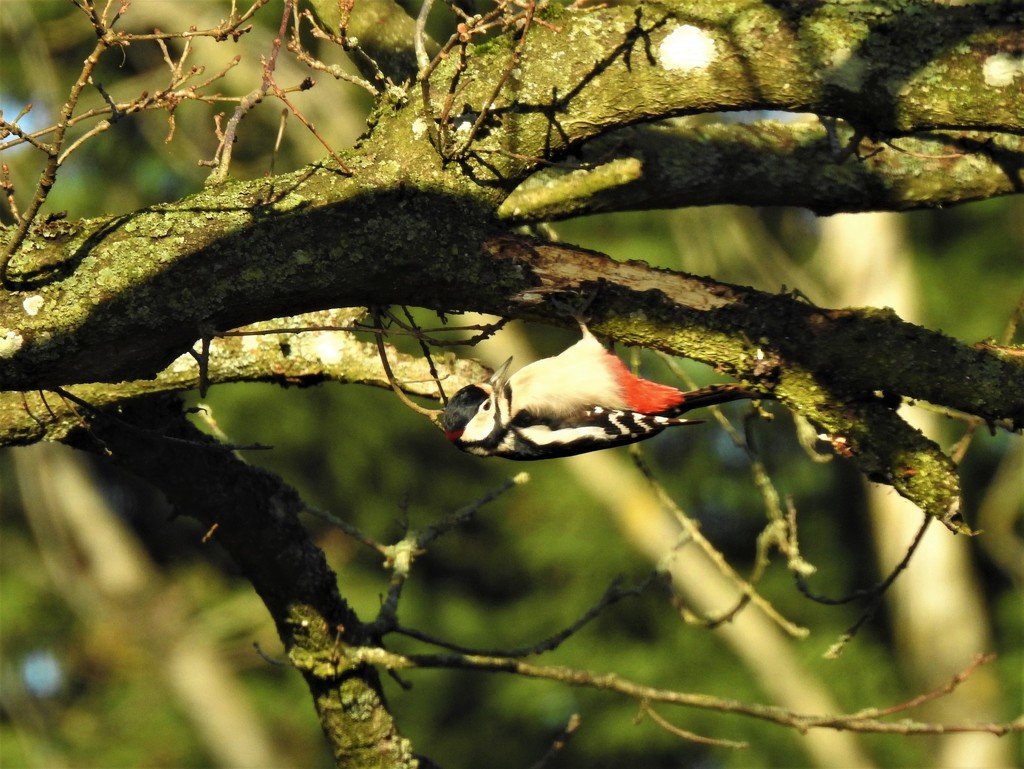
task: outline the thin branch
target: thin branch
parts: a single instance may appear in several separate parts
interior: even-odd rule
[[[416,19],[415,30],[414,43],[417,66],[421,72],[425,71],[430,63],[430,58],[427,52],[425,38],[426,40],[426,24],[433,4],[433,0],[423,0],[423,1]]]
[[[104,30],[90,54],[86,58],[78,77],[70,90],[67,98],[59,113],[58,119],[51,142],[45,149],[47,160],[45,167],[39,178],[36,193],[20,220],[14,233],[0,257],[0,285],[12,291],[17,289],[10,283],[8,271],[11,259],[20,248],[56,180],[60,156],[69,122],[83,91],[87,85],[100,58],[110,45],[111,41]]]
[[[474,649],[442,640],[418,630],[397,625],[393,628],[393,632],[462,654],[510,658],[522,658],[539,655],[556,649],[602,613],[606,609],[624,599],[640,596],[659,575],[654,574],[636,587],[620,588],[621,578],[615,578],[598,601],[589,608],[573,623],[560,631],[537,643],[510,649]]]
[[[428,364],[428,368],[437,386],[439,397],[442,403],[447,406],[448,399],[441,383],[440,377],[435,365],[429,348],[423,336],[417,333],[417,340],[424,358]],[[415,322],[409,309],[403,305],[403,310],[407,320],[411,329],[418,332],[419,329]],[[393,318],[393,314],[389,313]]]
[[[946,683],[930,691],[914,697],[907,701],[884,708],[869,708],[853,714],[854,717],[875,719],[900,713],[916,708],[928,702],[950,694],[961,684],[969,678],[976,669],[995,660],[997,655],[991,653],[978,653],[964,670],[957,673]]]
[[[647,701],[641,701],[640,708],[636,721],[638,722],[645,716],[651,718],[656,724],[669,733],[686,740],[700,744],[736,749],[749,749],[749,743],[705,737],[678,727],[672,724],[658,714]]]
[[[300,24],[296,23],[293,28],[291,38],[288,44],[288,50],[296,55],[297,60],[312,69],[328,74],[336,79],[351,83],[366,90],[375,97],[380,95],[380,89],[368,80],[345,71],[342,67],[325,63],[316,58],[302,45],[300,35]],[[352,44],[345,34],[335,35],[324,30],[318,25],[311,11],[305,10],[300,14],[300,21],[304,18],[310,23],[313,36],[317,38],[327,40],[340,46],[345,50],[361,56],[376,69],[376,63],[358,46]],[[383,82],[387,79],[377,67],[378,79]],[[340,27],[344,30],[344,24]]]
[[[71,404],[81,408],[93,418],[113,423],[124,429],[135,433],[171,443],[181,444],[200,447],[207,449],[213,448],[227,452],[258,450],[270,450],[274,447],[263,444],[232,444],[215,441],[199,441],[174,437],[155,430],[140,427],[127,422],[108,410],[102,410],[95,407],[83,399],[76,396],[64,388],[54,387],[52,391]],[[88,420],[80,416],[82,422],[87,424]]]
[[[383,549],[385,564],[393,570],[387,595],[375,620],[366,626],[367,632],[374,637],[393,631],[398,627],[397,617],[398,605],[404,586],[411,572],[412,564],[417,557],[425,552],[428,544],[456,528],[465,525],[484,506],[515,486],[522,485],[529,481],[528,473],[519,473],[446,518],[424,529],[408,531],[402,540]]]
[[[709,627],[714,627],[730,619],[749,602],[753,602],[773,621],[788,634],[797,638],[804,638],[809,634],[809,630],[792,622],[781,615],[768,600],[759,593],[751,582],[745,579],[735,571],[725,558],[703,535],[698,524],[685,513],[657,480],[639,452],[634,450],[631,454],[638,468],[651,485],[661,502],[673,515],[689,539],[695,542],[720,571],[725,576],[737,586],[742,596],[734,607],[715,618],[703,618],[698,621]]]
[[[414,403],[405,395],[393,374],[384,344],[383,333],[376,333],[376,342],[380,359],[389,383],[401,402],[415,412],[428,417],[435,423],[440,419],[440,410],[434,409],[426,409]],[[379,310],[374,310],[375,325],[381,327]]]
[[[2,189],[8,208],[12,216],[16,220],[20,220],[20,215],[16,199],[16,190],[15,185],[11,177],[9,165],[5,162],[0,165],[0,189]]]
[[[556,758],[567,745],[569,741],[578,729],[581,723],[581,719],[578,713],[573,713],[570,717],[566,725],[560,733],[553,741],[549,749],[530,769],[544,769],[550,762]]]
[[[605,674],[564,666],[547,666],[499,657],[451,654],[429,655],[403,655],[377,647],[350,647],[342,651],[348,666],[371,664],[394,670],[429,669],[451,669],[506,673],[573,686],[611,692],[642,702],[655,702],[746,716],[793,729],[802,734],[814,729],[828,729],[911,736],[957,733],[986,733],[999,736],[1024,731],[1024,716],[1008,722],[972,723],[943,723],[916,721],[909,718],[894,723],[880,720],[889,710],[896,713],[919,703],[920,697],[891,709],[869,709],[850,714],[828,715],[807,714],[776,706],[745,702],[708,695],[682,692],[643,685],[615,674]],[[970,676],[977,667],[991,660],[993,656],[983,656],[973,661],[935,696],[947,694]]]
[[[337,528],[351,538],[367,546],[386,557],[388,553],[388,547],[376,541],[357,527],[332,513],[304,503],[303,511]]]
[[[533,20],[536,7],[536,0],[527,0],[525,12],[522,16],[522,26],[519,39],[505,68],[495,84],[490,96],[484,103],[471,127],[462,142],[462,146],[455,149],[454,158],[462,157],[472,144],[481,127],[489,115],[490,111],[495,104],[511,74],[520,63]]]

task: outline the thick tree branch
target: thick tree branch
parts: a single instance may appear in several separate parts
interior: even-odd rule
[[[400,766],[410,753],[409,743],[400,736],[383,702],[383,695],[375,668],[356,666],[326,674],[311,671],[304,661],[311,655],[323,659],[346,645],[378,642],[364,632],[359,619],[339,594],[336,577],[297,516],[305,507],[295,491],[274,474],[247,464],[187,422],[175,397],[159,396],[133,401],[110,413],[89,413],[89,428],[69,437],[68,443],[102,454],[162,491],[179,514],[189,515],[209,528],[209,536],[229,553],[266,605],[290,659],[303,673],[339,766],[356,767]]]
[[[350,329],[364,314],[362,308],[319,312],[254,324],[227,336],[217,336],[210,340],[207,358],[203,361],[187,352],[154,377],[112,384],[100,383],[69,386],[66,390],[72,397],[97,408],[146,395],[202,390],[205,386],[241,382],[265,382],[288,386],[309,386],[324,382],[355,383],[390,389],[374,342],[358,340]],[[25,445],[42,440],[62,440],[84,424],[82,408],[57,392],[0,391],[0,445]],[[390,343],[385,347],[395,378],[406,393],[437,400],[439,390],[425,359],[396,351]],[[448,393],[485,377],[487,371],[471,360],[456,358],[450,352],[434,364]]]
[[[901,396],[927,400],[1018,428],[1024,421],[1024,367],[985,348],[973,349],[945,336],[905,323],[889,310],[828,310],[814,307],[793,296],[770,294],[632,263],[619,263],[595,252],[505,237],[485,241],[483,248],[445,260],[411,256],[407,250],[352,265],[352,252],[327,252],[311,281],[342,304],[370,298],[375,303],[404,303],[414,295],[432,299],[434,309],[471,309],[567,322],[546,300],[553,295],[598,294],[589,310],[594,328],[628,343],[643,344],[708,362],[736,377],[758,384],[817,425],[840,454],[854,458],[869,477],[888,484],[954,529],[960,491],[952,462],[935,446],[901,420],[892,409]],[[177,335],[190,346],[194,332],[166,327],[160,301],[170,315],[175,298],[158,289],[164,278],[159,272],[142,301],[124,301],[117,322],[154,325],[139,334],[152,342],[129,360],[93,354],[81,358],[93,373],[97,363],[112,363],[104,372],[133,370],[138,378],[154,361],[155,338],[170,348]],[[251,310],[273,313],[302,299],[268,293],[263,281],[281,267],[270,259],[248,291],[237,294],[237,284],[197,277],[189,307],[210,308],[206,323],[219,327]],[[91,329],[87,325],[69,331],[68,353],[58,361],[65,365],[90,335],[120,333],[108,317]],[[53,352],[29,350],[14,354],[12,362],[47,360]],[[394,282],[393,275],[415,271],[415,285]],[[452,277],[484,271],[490,278],[465,282]],[[50,376],[74,376],[75,369],[57,365]],[[279,238],[276,247],[302,249]],[[285,285],[287,281],[270,278],[267,286]],[[201,272],[208,260],[199,259],[194,270]],[[958,372],[973,371],[969,381]]]
[[[788,123],[762,120],[751,124],[661,124],[620,129],[583,146],[579,160],[543,169],[525,181],[500,205],[499,216],[514,223],[549,221],[606,212],[671,208],[717,204],[802,206],[822,215],[846,212],[940,207],[1024,191],[1024,137],[1008,134],[938,132],[882,142],[856,138],[848,127],[837,127],[831,134],[821,122]]]
[[[559,31],[539,27],[532,32],[513,83],[492,105],[489,101],[496,56],[508,51],[490,49],[487,55],[471,56],[459,96],[466,116],[473,119],[486,104],[491,114],[488,136],[474,147],[499,181],[517,177],[527,157],[549,159],[614,128],[667,117],[716,111],[779,110],[842,118],[869,136],[883,137],[940,129],[1024,133],[1024,96],[1014,77],[999,76],[1001,57],[1014,57],[1024,42],[1024,9],[1011,1],[983,7],[922,4],[913,8],[883,3],[853,6],[848,4],[765,3],[760,0],[700,0],[696,2],[616,6],[591,13],[558,15]],[[437,74],[450,78],[454,62]]]

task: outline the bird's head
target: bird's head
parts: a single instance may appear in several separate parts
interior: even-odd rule
[[[442,425],[447,438],[461,447],[483,443],[500,432],[509,411],[511,393],[507,386],[508,370],[513,358],[509,358],[484,382],[462,388],[449,400],[442,417]]]

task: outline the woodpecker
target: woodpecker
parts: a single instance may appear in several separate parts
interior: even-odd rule
[[[531,363],[509,376],[512,357],[505,361],[487,381],[461,388],[448,402],[441,421],[447,438],[463,451],[480,456],[498,456],[515,460],[536,460],[565,457],[637,442],[652,437],[672,426],[696,424],[702,421],[679,418],[683,413],[696,408],[747,398],[767,397],[737,385],[715,385],[688,392],[637,377],[581,324],[583,338],[558,355]]]

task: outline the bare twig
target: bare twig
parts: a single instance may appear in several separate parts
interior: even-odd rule
[[[457,527],[465,525],[485,505],[515,486],[525,484],[530,479],[526,473],[521,472],[441,521],[421,530],[410,530],[399,542],[384,548],[385,562],[392,572],[387,595],[375,620],[365,627],[371,636],[379,636],[395,630],[398,626],[397,617],[398,605],[404,585],[409,577],[414,559],[424,553],[428,544]]]
[[[0,257],[0,284],[11,290],[17,290],[10,280],[10,262],[19,250],[55,183],[58,171],[72,154],[91,139],[107,130],[116,121],[130,114],[149,109],[168,109],[172,114],[171,134],[173,134],[173,108],[184,99],[211,101],[225,98],[200,95],[197,91],[218,79],[239,60],[228,65],[222,72],[205,81],[180,90],[187,80],[202,72],[202,68],[195,68],[186,73],[181,66],[190,51],[189,41],[192,37],[203,36],[224,39],[229,36],[237,38],[249,30],[240,25],[269,0],[256,0],[243,15],[234,15],[214,29],[171,33],[133,34],[118,32],[113,29],[131,6],[126,0],[108,1],[100,12],[95,3],[86,0],[76,0],[75,4],[89,20],[96,33],[97,41],[92,51],[86,58],[76,80],[71,87],[54,125],[29,133],[12,123],[0,120],[0,137],[15,136],[14,140],[0,144],[0,151],[26,142],[45,154],[46,162],[38,181],[36,192],[26,209],[17,218],[17,226]],[[117,103],[92,76],[103,54],[109,49],[149,40],[157,41],[162,46],[165,60],[173,73],[170,86],[151,95],[145,93],[131,102]],[[98,90],[107,106],[74,115],[85,89],[90,84]],[[68,130],[79,122],[101,116],[108,117],[66,146]],[[185,52],[176,66],[172,63],[163,42],[171,39],[186,39]],[[18,116],[18,120],[27,113],[27,108]]]
[[[614,580],[599,600],[570,625],[540,642],[511,649],[473,649],[436,638],[421,631],[396,625],[394,632],[452,651],[464,654],[510,658],[522,658],[539,655],[554,650],[602,613],[606,609],[624,599],[640,596],[659,575],[655,574],[636,587],[620,588],[621,579]]]
[[[417,15],[415,27],[414,45],[417,64],[418,68],[421,72],[426,70],[430,62],[430,58],[427,52],[426,43],[426,26],[429,15],[433,5],[433,0],[424,0]]]
[[[303,511],[326,522],[340,530],[348,536],[374,550],[383,556],[387,557],[388,547],[378,542],[363,532],[359,528],[328,511],[316,508],[304,503]]]
[[[140,427],[125,421],[109,410],[101,410],[63,388],[55,387],[51,390],[67,402],[80,408],[94,418],[117,424],[124,429],[153,438],[171,443],[193,446],[201,446],[208,449],[213,448],[228,452],[236,451],[269,450],[274,447],[263,444],[232,444],[221,442],[203,442],[171,436],[157,430]],[[79,415],[86,425],[89,421]]]
[[[512,73],[519,64],[533,20],[536,6],[535,0],[526,0],[525,11],[522,17],[522,26],[520,32],[520,37],[507,65],[498,79],[489,97],[484,103],[476,119],[463,140],[461,147],[456,148],[455,158],[463,156],[472,144],[476,136],[489,114],[505,85]]]
[[[423,336],[417,333],[417,339],[423,355],[428,365],[428,369],[436,384],[441,402],[447,406],[448,399],[441,383],[441,379],[435,365],[429,348]],[[407,306],[403,306],[404,313],[411,329],[415,331],[419,330]]]
[[[809,634],[807,629],[792,622],[781,615],[768,600],[761,596],[752,583],[738,574],[719,551],[704,536],[698,524],[685,513],[657,480],[639,452],[633,450],[632,455],[638,468],[651,485],[661,502],[674,516],[689,539],[696,543],[723,575],[735,584],[741,593],[741,597],[734,607],[713,618],[704,618],[696,620],[712,628],[731,618],[748,602],[752,602],[756,605],[781,628],[792,637],[803,638]]]
[[[967,667],[953,676],[948,682],[933,690],[914,697],[907,701],[884,708],[868,708],[852,715],[856,718],[862,718],[875,719],[908,711],[928,702],[950,694],[961,684],[969,678],[977,668],[995,660],[996,655],[991,653],[978,653]]]
[[[708,695],[682,692],[643,685],[614,674],[596,673],[566,666],[542,665],[499,657],[452,654],[424,655],[403,655],[377,647],[352,647],[342,650],[348,665],[372,664],[391,670],[431,669],[435,668],[499,672],[614,693],[642,702],[654,702],[746,716],[793,729],[802,734],[814,729],[846,730],[855,732],[912,736],[958,733],[985,733],[996,735],[1024,732],[1024,716],[1008,722],[972,723],[938,723],[905,719],[894,722],[880,720],[889,712],[899,712],[921,703],[921,697],[888,709],[869,709],[850,714],[829,715],[807,714],[776,706],[745,702]],[[926,694],[926,699],[947,694],[973,673],[977,667],[991,660],[992,656],[980,656],[936,694]]]
[[[456,25],[456,30],[429,63],[419,65],[417,76],[421,89],[423,116],[431,141],[443,159],[447,161],[452,158],[452,148],[450,118],[461,77],[468,64],[468,45],[472,38],[507,23],[506,14],[509,2],[501,0],[488,14],[471,16],[460,13],[464,20]],[[457,45],[459,49],[459,59],[448,85],[447,92],[439,113],[435,116],[430,89],[430,79],[439,64],[448,59],[451,52]],[[418,51],[418,64],[420,59]]]
[[[363,88],[373,95],[378,96],[381,90],[365,79],[347,72],[339,66],[325,63],[316,58],[305,49],[301,42],[300,33],[300,24],[296,23],[293,28],[291,38],[288,44],[288,50],[295,54],[296,58],[308,67],[328,74],[336,79],[345,81]],[[344,32],[347,21],[347,14],[343,13],[340,34],[335,35],[321,28],[310,11],[306,10],[299,15],[300,20],[305,19],[310,23],[313,36],[317,38],[327,40],[340,46],[345,50],[360,56],[376,70],[378,80],[383,82],[387,79],[368,55],[357,45],[353,44]]]
[[[383,333],[376,333],[376,341],[381,362],[392,389],[402,402],[406,406],[417,413],[428,417],[436,423],[440,417],[440,411],[436,409],[426,409],[414,403],[405,395],[393,374],[384,344]],[[375,324],[381,328],[380,315],[380,310],[374,310]]]
[[[15,195],[16,189],[10,174],[10,169],[7,162],[0,164],[0,189],[2,189],[11,215],[16,220],[20,219],[20,214]]]
[[[83,91],[91,79],[92,73],[102,55],[112,43],[105,29],[97,41],[91,53],[86,57],[83,66],[60,111],[51,142],[43,148],[47,157],[47,161],[38,181],[36,192],[20,220],[14,233],[0,257],[0,285],[10,290],[16,290],[9,280],[9,269],[10,261],[20,248],[56,180],[60,157],[70,119]]]
[[[669,733],[686,740],[700,744],[736,749],[744,749],[749,748],[749,743],[705,737],[678,727],[672,724],[662,717],[650,706],[648,701],[641,701],[637,721],[641,720],[645,716],[650,718],[659,726]]]
[[[571,738],[578,729],[581,723],[581,719],[578,713],[574,713],[570,717],[565,727],[553,741],[549,749],[530,769],[542,769],[548,765],[567,745]]]

